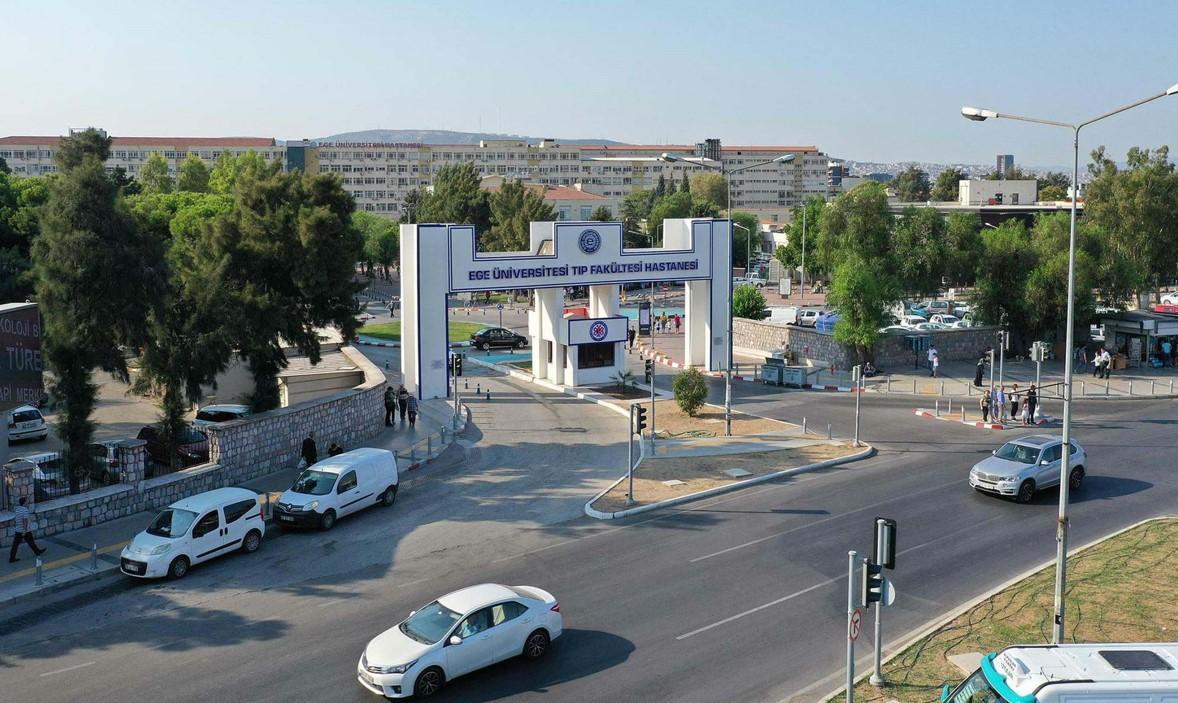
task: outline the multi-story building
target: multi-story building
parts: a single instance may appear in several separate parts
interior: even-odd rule
[[[750,167],[732,176],[731,195],[733,208],[757,213],[765,222],[786,222],[790,209],[811,196],[827,197],[835,192],[828,183],[828,157],[813,146],[723,146],[714,138],[695,145],[566,145],[548,138],[532,144],[522,140],[487,140],[475,145],[431,145],[412,143],[279,142],[270,138],[178,138],[114,137],[109,169],[121,166],[133,177],[152,152],[162,153],[174,171],[190,152],[211,163],[224,151],[238,154],[255,149],[268,160],[282,159],[287,168],[300,168],[310,172],[337,173],[362,210],[400,217],[405,196],[414,189],[429,189],[442,166],[472,162],[483,176],[502,176],[541,186],[571,188],[587,195],[575,197],[586,200],[600,195],[616,214],[621,198],[636,189],[655,189],[660,176],[678,186],[686,172],[689,178],[697,174]],[[19,175],[37,175],[54,171],[52,156],[60,137],[0,137],[0,154]],[[794,155],[792,162],[767,163],[782,155]],[[570,214],[588,205],[568,205]],[[664,153],[677,158],[667,162],[660,158]]]
[[[110,157],[106,164],[108,172],[113,172],[116,167],[122,167],[130,177],[136,176],[142,166],[153,153],[160,153],[168,163],[170,172],[174,178],[178,173],[180,165],[190,153],[195,154],[211,167],[223,152],[236,156],[255,151],[269,161],[284,161],[286,152],[285,147],[272,138],[112,137]],[[4,158],[15,175],[41,175],[57,171],[54,156],[62,137],[55,136],[0,136],[0,158]]]
[[[1000,154],[996,156],[996,172],[1000,178],[1005,179],[1014,167],[1014,155],[1010,154]]]

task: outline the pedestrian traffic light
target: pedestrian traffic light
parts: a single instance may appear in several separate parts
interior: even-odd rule
[[[645,376],[645,382],[649,384],[652,380],[653,374],[653,360],[647,359],[645,362],[644,372]]]
[[[879,602],[883,598],[884,578],[882,572],[884,567],[864,558],[862,574],[860,603],[865,607],[869,607],[873,603]]]
[[[453,374],[455,377],[459,377],[463,375],[463,359],[461,355],[455,355],[452,360]]]
[[[633,426],[633,433],[636,434],[641,435],[647,426],[646,419],[647,409],[641,405],[635,404],[632,406],[634,419]]]

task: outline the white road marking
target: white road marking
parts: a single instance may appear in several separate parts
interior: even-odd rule
[[[45,677],[68,672],[90,666],[97,662],[91,661],[40,674],[39,677]]]
[[[836,577],[819,583],[794,593],[726,618],[676,637],[676,640],[684,640],[693,636],[734,621],[773,606],[790,600],[815,590],[835,583],[842,580],[842,577]]]
[[[860,513],[873,510],[885,504],[908,498],[928,492],[939,490],[945,487],[958,484],[960,480],[950,482],[935,486],[925,490],[896,497],[845,513],[835,515],[805,524],[715,552],[692,559],[688,563],[695,563],[755,545],[795,532]]]

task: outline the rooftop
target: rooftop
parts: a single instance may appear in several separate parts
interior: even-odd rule
[[[177,146],[182,145],[190,147],[268,147],[277,145],[274,138],[245,137],[112,137],[112,146]],[[7,136],[0,138],[0,145],[26,145],[57,146],[65,136]]]
[[[469,587],[448,594],[438,599],[441,604],[450,609],[460,613],[465,613],[480,607],[488,605],[501,600],[513,599],[518,597],[515,592],[503,585],[487,583]]]

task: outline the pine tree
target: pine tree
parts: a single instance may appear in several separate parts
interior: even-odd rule
[[[656,187],[654,190],[654,199],[657,203],[657,200],[663,197],[667,194],[667,182],[664,175],[660,174],[658,178]]]
[[[685,171],[683,175],[680,187],[680,192],[691,194],[691,190],[689,177],[687,172]]]

